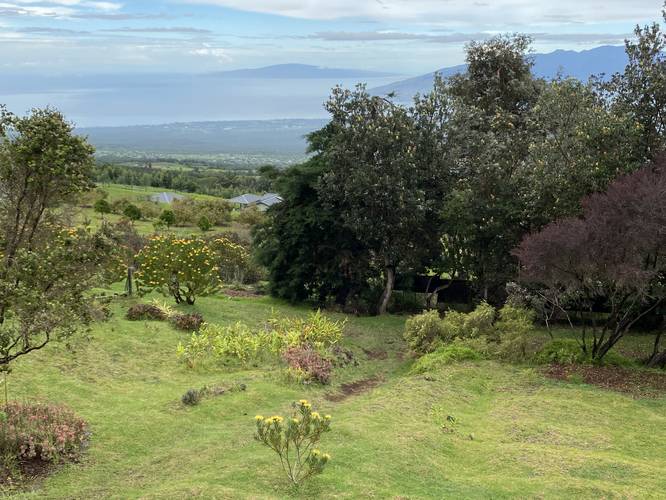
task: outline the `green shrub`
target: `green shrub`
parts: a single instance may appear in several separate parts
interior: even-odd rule
[[[132,221],[136,221],[142,219],[142,213],[139,207],[131,203],[124,207],[123,211],[123,215]]]
[[[97,200],[94,205],[94,211],[101,214],[107,214],[111,213],[112,209],[112,208],[108,201],[107,200],[102,198]]]
[[[533,326],[535,315],[533,311],[518,306],[507,304],[499,312],[499,319],[495,324],[497,339],[499,343],[497,353],[501,357],[513,361],[521,361],[529,358],[538,350],[539,346],[533,332]]]
[[[572,364],[589,362],[589,357],[583,351],[579,342],[573,339],[559,339],[552,341],[545,345],[541,351],[536,355],[535,360],[537,363],[548,364]]]
[[[437,310],[431,310],[412,317],[406,321],[405,326],[404,338],[413,352],[420,354],[425,354],[434,350],[444,337],[444,326]]]
[[[493,323],[496,313],[495,309],[487,303],[483,302],[475,308],[475,310],[469,313],[464,313],[453,311],[447,312],[443,320],[443,340],[449,342],[457,338],[473,338],[486,335],[490,335],[494,332]]]
[[[433,371],[450,364],[456,362],[468,360],[478,360],[483,358],[482,354],[465,344],[466,341],[455,340],[451,343],[440,347],[435,351],[425,355],[415,362],[411,369],[411,373],[418,374]]]
[[[194,366],[198,360],[210,356],[216,358],[234,358],[245,364],[253,362],[268,354],[279,355],[291,347],[308,347],[322,353],[340,341],[345,322],[332,321],[319,311],[304,318],[274,317],[269,320],[269,328],[255,332],[242,322],[229,326],[222,326],[205,324],[199,333],[193,333],[187,345],[180,343],[177,350],[178,355],[190,366]]]
[[[202,215],[198,220],[197,225],[202,232],[206,232],[210,230],[212,227],[212,225],[209,219],[206,215]]]
[[[168,209],[164,209],[161,213],[158,219],[168,227],[173,226],[176,222],[176,218],[174,213],[173,210]]]
[[[306,400],[302,400],[293,404],[295,410],[291,418],[285,419],[279,415],[266,418],[259,415],[255,416],[256,428],[255,439],[274,451],[278,456],[283,470],[291,482],[295,485],[316,474],[320,474],[330,459],[329,455],[321,452],[315,447],[324,433],[329,432],[331,419],[330,415],[322,416],[317,412],[312,411],[312,405]]]

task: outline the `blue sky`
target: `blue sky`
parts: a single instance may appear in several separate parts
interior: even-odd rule
[[[332,67],[359,68],[413,75],[462,62],[464,42],[502,32],[524,32],[534,35],[536,52],[548,52],[558,48],[583,49],[605,44],[618,44],[631,33],[633,26],[660,19],[663,0],[478,0],[103,0],[0,0],[0,72],[57,74],[80,73],[186,72],[197,73],[295,62]]]

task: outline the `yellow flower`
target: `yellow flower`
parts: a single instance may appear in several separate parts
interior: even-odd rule
[[[299,400],[299,403],[304,406],[308,404],[308,401],[304,399],[300,399],[302,400]]]
[[[332,416],[331,418],[331,415],[326,415],[324,418],[327,420],[331,420]]]
[[[319,413],[317,412],[313,412],[312,414],[312,418],[316,420],[320,419],[321,418]]]
[[[260,421],[264,420],[264,417],[260,415],[256,415],[255,418],[256,421]]]

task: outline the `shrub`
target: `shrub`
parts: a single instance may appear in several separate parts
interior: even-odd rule
[[[321,384],[328,384],[330,379],[333,366],[331,361],[323,357],[315,350],[308,346],[293,346],[286,349],[282,354],[283,359],[287,362],[289,369],[305,375],[305,382],[315,381]]]
[[[237,219],[239,223],[244,224],[251,226],[258,225],[266,219],[266,215],[255,207],[251,207],[243,210],[239,214]]]
[[[10,402],[5,407],[4,412],[0,412],[0,447],[6,459],[19,461],[36,459],[46,462],[57,463],[67,460],[76,460],[88,444],[90,433],[88,424],[67,407],[56,405]]]
[[[236,243],[225,237],[216,238],[210,242],[210,246],[216,255],[216,259],[221,279],[225,282],[245,283],[246,275],[250,272],[250,258],[249,253],[243,245]]]
[[[189,366],[194,366],[198,360],[210,356],[221,358],[229,357],[238,359],[243,365],[258,359],[268,344],[265,333],[254,333],[244,323],[238,322],[236,324],[225,327],[216,325],[205,324],[199,333],[193,333],[187,345],[180,343],[177,349],[179,357],[183,358]]]
[[[143,217],[140,208],[133,204],[129,204],[124,207],[123,212],[122,212],[124,216],[133,221],[139,220]]]
[[[535,362],[546,364],[572,364],[589,362],[589,358],[582,350],[579,342],[573,339],[560,339],[552,341],[545,345],[541,351],[536,355]]]
[[[186,392],[185,392],[181,398],[182,403],[187,406],[195,406],[199,404],[201,400],[201,396],[200,392],[196,389],[190,389]]]
[[[529,335],[533,330],[533,323],[536,315],[533,311],[520,307],[507,304],[499,312],[499,320],[496,322],[495,327],[499,342],[498,355],[504,358],[515,361],[525,360],[532,355],[537,347],[534,341],[534,337]]]
[[[102,198],[97,200],[94,205],[94,211],[101,214],[107,214],[111,213],[112,209],[112,208],[108,201],[107,200]]]
[[[199,333],[193,333],[187,345],[180,343],[177,350],[178,355],[190,366],[194,366],[198,360],[210,356],[218,358],[236,358],[244,365],[254,361],[267,354],[279,355],[290,347],[309,347],[322,353],[337,343],[342,337],[343,322],[331,321],[318,311],[305,318],[274,317],[269,320],[269,329],[255,332],[242,322],[227,326],[204,324]]]
[[[206,215],[202,215],[198,220],[197,225],[202,232],[206,232],[210,230],[212,227],[212,225],[209,219]]]
[[[434,351],[444,337],[444,327],[438,311],[431,310],[412,317],[406,321],[405,326],[404,338],[413,352],[423,354]]]
[[[131,321],[154,320],[162,321],[167,319],[167,315],[163,309],[153,304],[144,304],[140,303],[131,306],[127,311],[126,318]]]
[[[175,224],[176,220],[175,214],[174,214],[173,210],[168,209],[164,209],[161,213],[159,217],[159,220],[164,223],[167,227],[169,227]]]
[[[283,470],[291,482],[296,485],[316,474],[320,474],[330,459],[328,454],[320,452],[315,446],[320,440],[322,434],[329,432],[331,419],[330,414],[322,418],[318,412],[312,411],[311,404],[304,400],[293,404],[295,410],[291,418],[286,420],[280,416],[265,418],[259,415],[255,417],[256,427],[255,439],[271,449],[278,455]]]
[[[482,302],[471,313],[462,313],[454,311],[447,312],[443,322],[443,327],[444,331],[443,336],[445,341],[450,341],[459,338],[473,338],[493,334],[493,324],[496,313],[495,309],[489,304]]]
[[[343,331],[346,321],[332,321],[319,311],[309,314],[306,318],[296,317],[274,317],[269,320],[269,338],[271,345],[271,349],[274,353],[278,354],[290,347],[299,346],[308,346],[322,352],[336,344],[342,339]]]
[[[436,370],[451,363],[467,360],[481,360],[483,356],[478,352],[464,343],[460,340],[455,340],[451,343],[440,347],[435,351],[425,355],[415,362],[411,369],[411,373],[416,374],[424,373]]]
[[[169,317],[170,323],[177,329],[185,331],[198,331],[204,322],[203,316],[198,313],[193,313],[189,314],[174,314]]]
[[[140,292],[145,293],[156,290],[165,295],[172,295],[177,303],[185,302],[192,305],[198,296],[204,296],[214,292],[220,285],[215,262],[215,254],[203,240],[194,238],[177,238],[172,235],[157,235],[150,238],[148,243],[139,253],[136,258],[139,268],[135,275],[138,283]]]

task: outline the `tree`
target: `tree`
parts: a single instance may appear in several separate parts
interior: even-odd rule
[[[141,219],[142,215],[140,208],[135,205],[130,203],[123,210],[123,215],[132,221],[136,221]]]
[[[135,274],[140,292],[145,293],[156,290],[165,295],[172,295],[177,304],[184,303],[192,306],[195,302],[197,297],[209,295],[217,290],[220,284],[217,270],[215,253],[202,239],[185,239],[177,238],[173,235],[163,236],[152,236],[136,257],[138,270]]]
[[[160,215],[159,220],[164,223],[168,228],[176,223],[176,219],[175,215],[173,211],[169,209],[164,209]]]
[[[344,224],[369,251],[377,266],[383,270],[384,289],[377,308],[379,314],[385,313],[392,293],[398,268],[420,267],[423,257],[430,252],[437,239],[437,232],[433,230],[436,208],[439,202],[432,193],[438,191],[438,185],[432,183],[428,171],[431,165],[418,162],[416,128],[408,110],[387,99],[370,95],[362,85],[352,91],[335,88],[327,104],[333,120],[327,127],[325,139],[317,150],[329,168],[323,175],[318,190],[322,200],[338,212]]]
[[[662,31],[658,22],[651,25],[642,27],[638,26],[634,29],[635,39],[625,40],[626,52],[629,60],[624,73],[614,75],[609,83],[601,86],[609,95],[618,113],[627,113],[636,121],[641,133],[641,147],[642,159],[653,159],[666,148],[666,32]],[[662,12],[664,20],[666,22],[666,6]]]
[[[660,307],[666,298],[666,191],[666,159],[662,159],[632,174],[623,177],[613,182],[605,193],[591,195],[583,200],[583,217],[562,219],[525,238],[515,252],[521,263],[521,281],[549,291],[542,297],[567,296],[571,308],[578,311],[584,326],[580,347],[594,359],[600,360],[641,318]],[[603,305],[607,314],[603,320],[595,320],[595,307]],[[590,327],[592,339],[586,338]],[[658,341],[654,349],[657,354]]]
[[[89,176],[94,161],[92,148],[83,138],[73,134],[73,128],[60,113],[52,109],[34,110],[26,117],[17,117],[0,108],[0,362],[6,371],[10,361],[44,347],[52,340],[71,336],[80,325],[90,319],[90,302],[85,293],[102,281],[103,271],[111,271],[112,247],[103,235],[64,227],[59,219],[58,207],[92,187]]]
[[[199,228],[202,232],[205,232],[210,230],[212,226],[210,221],[206,215],[202,215],[199,219],[197,224]]]
[[[94,207],[95,212],[102,214],[107,214],[111,213],[112,209],[111,205],[109,203],[106,199],[102,198],[100,199],[99,199],[95,202]]]
[[[124,219],[114,224],[106,224],[102,226],[102,230],[113,242],[123,266],[126,270],[125,291],[128,296],[132,296],[134,292],[134,273],[137,267],[136,256],[145,245],[146,239],[139,234],[131,221]]]
[[[317,189],[321,177],[329,168],[320,156],[315,156],[304,164],[291,167],[284,172],[277,185],[284,202],[271,208],[266,220],[253,228],[254,252],[258,262],[268,269],[271,295],[295,302],[311,299],[323,305],[331,296],[337,304],[345,305],[349,296],[365,287],[369,266],[367,250],[351,231],[343,225],[334,208],[323,202]],[[309,137],[314,146],[322,132]]]
[[[531,75],[532,62],[527,55],[530,39],[520,34],[512,37],[502,36],[483,42],[470,44],[467,49],[468,69],[466,73],[452,78],[446,86],[436,86],[432,93],[446,93],[451,106],[447,121],[441,132],[448,146],[450,162],[449,172],[453,173],[452,188],[444,200],[441,212],[445,260],[451,269],[464,274],[475,285],[484,299],[496,298],[504,290],[503,285],[515,274],[515,264],[510,252],[530,226],[524,219],[523,200],[516,195],[524,191],[523,185],[526,181],[520,169],[528,156],[531,136],[528,124],[529,115],[544,85]]]

